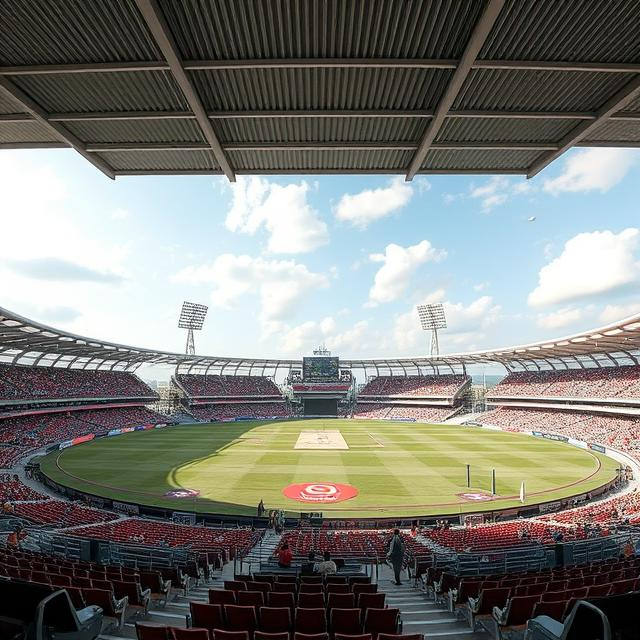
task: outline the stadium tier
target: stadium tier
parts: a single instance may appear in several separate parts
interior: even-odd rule
[[[420,376],[378,376],[369,381],[359,392],[359,396],[363,398],[374,397],[399,397],[455,399],[471,383],[470,376],[443,374],[442,375]]]
[[[231,419],[245,417],[268,418],[279,417],[284,418],[291,417],[292,413],[291,408],[283,402],[273,401],[275,402],[261,402],[241,403],[243,402],[196,405],[191,405],[189,412],[196,418],[203,421]]]
[[[271,379],[259,376],[210,375],[178,374],[174,378],[190,398],[204,398],[237,397],[255,396],[260,397],[281,397],[281,392]]]
[[[90,371],[49,367],[0,366],[0,402],[9,401],[16,403],[23,401],[69,399],[99,399],[142,398],[148,401],[155,399],[158,395],[133,373],[100,371]]]
[[[413,420],[423,422],[442,422],[451,417],[459,411],[461,407],[434,407],[423,405],[402,405],[372,402],[368,403],[364,402],[358,402],[355,406],[353,413],[353,417],[357,419]]]
[[[508,374],[487,396],[490,400],[509,397],[536,398],[623,399],[627,398],[640,401],[640,366],[607,367],[588,369],[569,369],[557,371],[516,372]]]

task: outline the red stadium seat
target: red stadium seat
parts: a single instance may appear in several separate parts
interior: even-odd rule
[[[259,611],[259,629],[264,632],[272,633],[289,632],[292,626],[291,615],[291,609],[287,607],[261,607]]]
[[[302,608],[298,607],[295,611],[295,618],[294,623],[296,632],[306,634],[318,634],[326,632],[326,620],[324,608]]]

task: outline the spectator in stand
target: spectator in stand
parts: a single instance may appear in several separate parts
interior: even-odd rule
[[[331,555],[329,551],[325,551],[323,555],[323,561],[319,562],[314,567],[314,572],[322,576],[337,574],[337,566],[335,562],[331,559]]]
[[[282,546],[278,554],[278,565],[282,568],[290,568],[292,560],[292,553],[289,547],[288,543],[285,542]]]
[[[400,534],[399,529],[394,529],[393,536],[390,541],[387,557],[393,569],[396,585],[401,585],[400,578],[404,558],[405,546]]]
[[[265,508],[263,500],[261,499],[257,507],[257,514],[258,518],[263,516],[265,512]]]
[[[16,550],[20,548],[20,544],[23,539],[27,537],[27,532],[19,525],[17,525],[14,530],[8,535],[6,543],[8,547]]]
[[[308,576],[315,575],[315,565],[316,567],[315,558],[315,552],[310,551],[307,557],[307,562],[302,563],[300,572],[301,576]]]

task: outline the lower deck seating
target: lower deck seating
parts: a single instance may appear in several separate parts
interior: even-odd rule
[[[236,551],[245,551],[256,544],[260,537],[260,533],[246,529],[219,529],[185,525],[167,522],[137,519],[127,519],[80,529],[71,533],[77,536],[109,540],[113,542],[147,544],[157,546],[164,544],[170,547],[188,547],[195,550],[227,550],[231,552],[231,557]]]
[[[113,513],[79,505],[74,503],[58,500],[47,500],[42,502],[16,503],[12,504],[12,512],[16,515],[41,524],[54,524],[60,527],[68,527],[91,524],[115,520],[120,517]]]

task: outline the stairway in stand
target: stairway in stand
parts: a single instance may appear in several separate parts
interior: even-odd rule
[[[277,534],[272,529],[267,529],[262,539],[253,548],[244,560],[242,570],[237,572],[245,574],[259,572],[261,564],[273,559],[274,552],[281,540],[283,534]]]
[[[484,640],[488,639],[488,634],[479,628],[474,634],[466,622],[447,610],[446,605],[442,604],[437,604],[422,591],[412,586],[412,582],[405,578],[405,582],[400,586],[395,585],[391,578],[391,572],[388,567],[382,566],[378,584],[378,590],[387,593],[386,600],[388,606],[400,609],[403,626],[402,634],[423,633],[428,640],[435,638],[444,638],[448,640]]]

